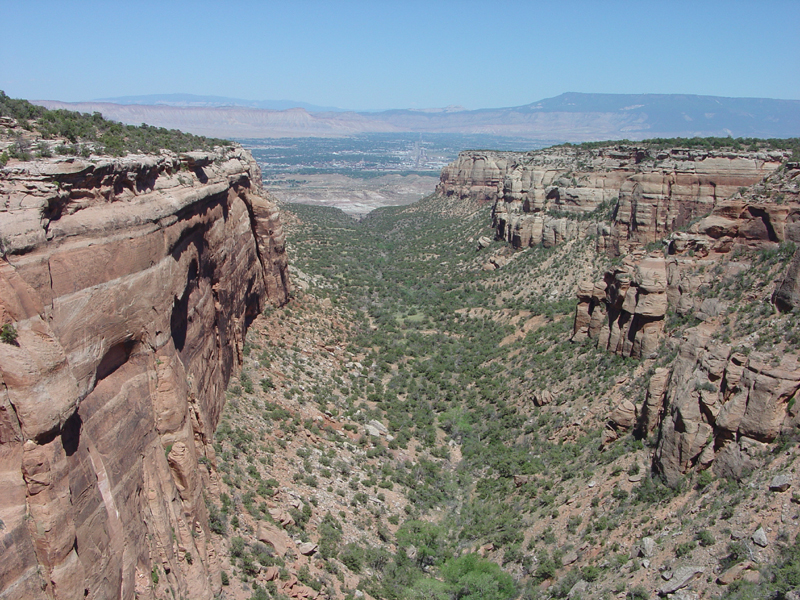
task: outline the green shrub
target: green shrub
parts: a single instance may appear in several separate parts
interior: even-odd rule
[[[65,110],[49,110],[20,99],[11,99],[0,90],[0,116],[9,116],[17,120],[21,127],[39,133],[45,139],[66,138],[72,146],[62,145],[55,149],[57,153],[89,156],[90,150],[86,143],[100,145],[107,154],[124,155],[128,153],[156,153],[163,148],[177,153],[193,150],[210,150],[217,146],[231,146],[230,142],[147,125],[133,126],[104,119],[100,113],[88,114]],[[17,144],[9,154],[14,158],[29,160],[31,155],[22,144]],[[77,142],[85,142],[81,147]]]
[[[351,571],[354,573],[359,573],[363,567],[364,557],[364,549],[354,543],[347,543],[340,553],[339,558],[342,563]]]
[[[250,394],[254,393],[254,389],[252,381],[249,376],[245,371],[242,371],[240,375],[240,382],[245,393]]]
[[[650,596],[650,592],[647,588],[640,584],[628,590],[626,597],[627,600],[649,600]]]
[[[16,328],[11,323],[5,323],[0,330],[0,341],[12,345],[16,344],[17,339],[18,335]]]
[[[582,578],[589,582],[595,581],[599,578],[601,574],[601,570],[595,566],[589,565],[582,568],[581,571]]]
[[[697,476],[696,483],[697,488],[701,490],[705,488],[713,482],[714,478],[713,474],[709,468],[705,470],[700,472],[701,473]]]
[[[712,533],[705,529],[704,529],[696,533],[695,539],[699,542],[701,546],[706,547],[713,546],[716,542],[716,541]]]
[[[557,570],[558,566],[554,558],[548,555],[547,552],[543,551],[537,556],[538,560],[538,565],[533,577],[539,581],[543,581],[554,578]]]
[[[236,558],[243,556],[246,545],[245,540],[238,536],[231,539],[231,555]]]
[[[675,553],[678,558],[690,555],[693,551],[696,546],[694,541],[679,543],[675,548]]]
[[[461,557],[448,560],[443,566],[441,570],[444,581],[449,585],[453,595],[451,597],[461,600],[509,600],[517,595],[516,585],[513,579],[509,574],[502,572],[498,565],[489,561],[482,559],[477,554],[468,554]]]

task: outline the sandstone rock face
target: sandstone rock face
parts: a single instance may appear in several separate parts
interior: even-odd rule
[[[598,249],[620,255],[638,246],[655,242],[711,211],[718,202],[734,195],[739,188],[757,183],[776,170],[787,156],[783,152],[729,152],[679,149],[659,150],[633,144],[595,148],[558,147],[524,153],[474,151],[462,152],[457,160],[443,170],[437,191],[440,195],[492,203],[496,236],[518,247],[542,245],[548,247],[576,237],[597,236]],[[769,236],[769,225],[762,227],[754,222],[752,230],[746,229],[749,236]],[[613,213],[613,224],[609,227],[604,221]],[[760,220],[760,209],[755,208],[756,220]],[[800,216],[787,220],[800,222]]]
[[[705,572],[705,568],[693,566],[684,566],[677,569],[669,580],[659,588],[658,593],[661,596],[672,594],[687,586]]]
[[[17,344],[0,343],[0,536],[0,596],[7,598],[163,598],[170,587],[175,597],[212,598],[220,589],[219,565],[210,537],[202,490],[205,471],[198,459],[216,463],[211,439],[221,411],[228,378],[239,361],[247,325],[267,302],[285,303],[289,291],[282,230],[276,206],[263,195],[259,170],[249,153],[237,148],[214,152],[107,159],[13,163],[0,172],[0,324],[12,323],[18,332]],[[154,569],[160,576],[159,591],[149,579]]]
[[[711,466],[718,475],[739,478],[754,465],[753,456],[760,451],[763,443],[774,441],[785,427],[792,428],[792,420],[788,410],[788,402],[800,388],[800,368],[789,354],[778,367],[769,365],[768,356],[755,352],[747,356],[733,352],[729,346],[711,341],[712,327],[704,323],[690,330],[680,346],[666,393],[666,408],[654,464],[669,482],[674,482],[694,464],[704,467]]]
[[[792,310],[800,305],[800,249],[797,249],[789,265],[785,276],[779,287],[773,294],[772,301],[779,310],[787,312]]]
[[[660,341],[667,307],[667,272],[665,258],[655,255],[645,256],[641,253],[625,259],[622,265],[606,272],[603,281],[595,283],[583,282],[577,292],[579,303],[577,308],[572,340],[581,341],[587,337],[599,340],[597,345],[619,355],[635,357],[646,357],[655,351]]]

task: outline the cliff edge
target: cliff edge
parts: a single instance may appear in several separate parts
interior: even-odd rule
[[[0,598],[143,598],[170,597],[211,598],[221,589],[220,572],[210,535],[203,488],[215,486],[215,457],[211,439],[224,403],[224,391],[233,368],[241,362],[241,349],[248,325],[267,303],[282,304],[288,299],[289,285],[283,232],[277,208],[264,194],[257,165],[247,152],[236,147],[209,151],[114,158],[99,157],[10,162],[0,173],[0,322],[4,334],[0,354]]]

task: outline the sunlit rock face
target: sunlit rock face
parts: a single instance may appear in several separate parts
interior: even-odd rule
[[[548,247],[577,237],[596,236],[599,250],[623,255],[637,246],[655,242],[672,232],[711,212],[718,202],[734,195],[742,187],[757,183],[776,170],[786,158],[784,152],[730,152],[680,149],[656,150],[634,144],[594,148],[558,147],[524,153],[481,151],[462,152],[457,160],[443,170],[437,191],[440,195],[493,203],[495,235],[519,248],[542,245]]]
[[[284,239],[277,207],[263,194],[259,169],[249,154],[237,147],[215,152],[10,163],[0,174],[0,239],[0,324],[11,325],[18,332],[14,343],[0,343],[0,597],[9,598],[156,598],[153,570],[182,598],[212,598],[221,589],[220,570],[210,536],[202,488],[214,484],[212,435],[218,421],[230,372],[241,360],[241,349],[248,324],[267,303],[283,304],[289,292]]]

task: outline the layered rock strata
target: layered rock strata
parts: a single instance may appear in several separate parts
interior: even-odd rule
[[[231,148],[213,153],[40,161],[8,164],[0,173],[0,322],[11,334],[0,349],[0,598],[212,598],[221,588],[216,551],[211,543],[203,487],[214,483],[212,436],[224,403],[224,391],[232,370],[239,362],[247,326],[267,302],[284,303],[289,291],[283,233],[277,209],[264,195],[257,165],[244,150]]]
[[[679,347],[679,354],[674,364],[665,393],[659,398],[648,398],[648,404],[659,405],[654,409],[665,411],[654,464],[670,483],[674,483],[691,467],[705,468],[712,467],[718,475],[738,478],[757,465],[754,459],[768,449],[766,444],[773,441],[782,433],[792,433],[798,426],[798,412],[790,401],[800,389],[800,367],[793,355],[785,355],[779,365],[771,363],[771,357],[762,353],[753,352],[748,356],[732,351],[730,345],[713,342],[711,335],[713,327],[704,323],[689,331]]]
[[[704,298],[697,292],[706,281],[693,269],[699,259],[708,261],[731,252],[736,247],[769,248],[784,242],[800,243],[800,205],[798,198],[799,169],[783,169],[750,189],[739,191],[730,199],[718,201],[707,215],[693,223],[685,231],[675,232],[664,238],[667,260],[660,258],[661,254],[651,254],[646,265],[640,261],[645,252],[635,244],[630,244],[622,266],[606,273],[603,281],[580,283],[577,292],[578,299],[573,336],[574,340],[581,341],[587,337],[597,339],[600,346],[625,356],[647,356],[654,347],[662,328],[661,323],[669,307],[680,315],[693,314],[702,319],[718,316],[728,308],[724,301]],[[791,264],[782,282],[774,294],[773,301],[780,310],[790,310],[800,303],[800,257]],[[650,280],[645,285],[644,306],[638,307],[642,288],[637,282],[635,269],[654,275],[655,265],[658,261],[658,286],[650,287]],[[724,277],[735,277],[749,266],[729,260],[720,266]],[[771,185],[771,196],[763,194],[765,185]],[[633,286],[635,299],[627,295]],[[636,347],[636,339],[642,341],[643,346]]]
[[[663,329],[667,306],[667,272],[665,259],[657,254],[644,257],[627,257],[623,264],[606,272],[602,281],[580,283],[577,294],[578,299],[572,340],[579,342],[587,338],[597,339],[599,346],[619,355],[634,357],[647,357],[657,349]]]
[[[597,339],[599,345],[619,354],[648,357],[648,352],[634,352],[641,333],[641,348],[655,348],[667,308],[679,315],[694,315],[702,324],[688,330],[683,339],[670,341],[680,352],[670,368],[659,367],[651,376],[644,403],[633,412],[636,423],[617,410],[610,416],[613,425],[627,429],[635,427],[643,438],[659,433],[653,466],[673,485],[689,470],[712,468],[718,475],[739,478],[760,464],[758,457],[769,450],[768,444],[781,435],[793,435],[799,423],[793,400],[800,389],[800,372],[795,355],[787,353],[779,357],[757,352],[747,355],[733,350],[733,344],[714,342],[712,336],[731,307],[731,300],[702,294],[717,280],[738,281],[754,266],[752,255],[743,261],[730,251],[744,246],[765,251],[786,251],[779,243],[800,241],[795,224],[800,220],[799,186],[800,170],[789,164],[760,183],[716,204],[709,214],[683,231],[669,235],[666,259],[653,255],[646,260],[659,260],[658,276],[653,270],[646,286],[659,295],[645,302],[655,310],[650,315],[662,315],[652,331],[657,337],[648,339],[643,327],[637,327],[634,316],[640,297],[637,281],[643,278],[635,271],[643,264],[642,251],[634,251],[623,260],[622,266],[609,270],[602,282],[583,282],[579,287],[573,339],[579,341],[588,337]],[[765,289],[759,298],[766,303],[770,299],[780,311],[790,311],[799,304],[800,254],[798,250],[781,278],[774,281],[775,293]],[[635,290],[636,304],[628,297]]]
[[[475,151],[462,152],[457,160],[443,170],[437,194],[492,203],[496,237],[521,248],[540,245],[551,246],[568,239],[597,235],[599,250],[620,255],[640,245],[656,242],[673,231],[708,213],[720,200],[731,197],[741,188],[759,182],[781,166],[787,155],[783,151],[761,152],[710,151],[681,149],[657,150],[644,145],[619,145],[595,148],[557,147],[524,153]],[[611,225],[604,221],[611,216]]]

